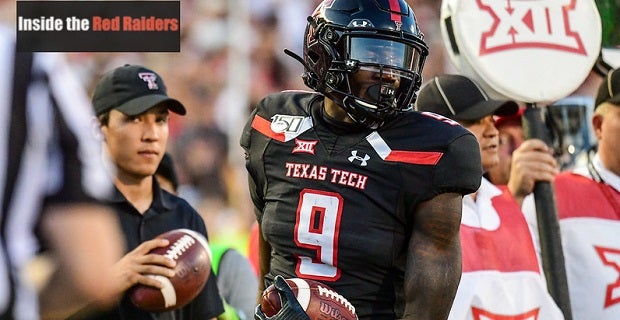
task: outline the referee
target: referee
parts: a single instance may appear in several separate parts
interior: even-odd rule
[[[109,303],[114,300],[107,276],[113,263],[119,259],[123,249],[118,221],[109,209],[99,204],[98,199],[105,198],[112,185],[103,165],[101,153],[90,128],[93,117],[88,98],[57,54],[15,53],[14,30],[0,24],[0,94],[0,319],[16,319],[61,318],[65,312],[70,312],[81,303],[92,300]],[[47,259],[38,253],[44,252]]]

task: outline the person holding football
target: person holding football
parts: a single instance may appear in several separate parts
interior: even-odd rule
[[[235,248],[222,243],[216,243],[210,240],[209,245],[211,252],[212,270],[217,276],[218,289],[220,293],[224,304],[225,312],[218,316],[218,320],[233,320],[237,319],[241,320],[248,319],[253,315],[255,297],[254,293],[258,285],[256,274],[252,268],[250,261]],[[161,188],[177,196],[179,184],[173,157],[170,153],[165,153],[156,171],[155,175]]]
[[[296,277],[321,281],[352,302],[360,319],[447,319],[461,275],[461,253],[459,229],[463,196],[478,189],[482,174],[478,144],[474,136],[455,122],[440,116],[411,112],[415,94],[421,83],[421,73],[428,51],[413,11],[404,0],[359,1],[355,0],[326,0],[321,3],[309,18],[304,37],[303,58],[286,51],[304,65],[303,81],[315,92],[287,91],[271,95],[261,100],[251,114],[241,137],[241,144],[244,149],[251,193],[259,226],[259,243],[261,291],[274,282],[285,301],[281,310],[270,319],[308,319],[291,293],[284,279]],[[258,305],[255,316],[258,320],[266,318]]]
[[[153,239],[166,231],[182,228],[193,230],[208,238],[205,225],[199,214],[184,200],[163,190],[154,175],[165,153],[169,134],[168,122],[170,111],[184,116],[186,108],[177,100],[169,97],[163,79],[154,71],[139,65],[123,65],[104,74],[95,87],[92,100],[100,127],[104,146],[114,165],[114,175],[115,194],[110,201],[119,218],[125,238],[127,253],[116,263],[117,280],[121,289],[125,293],[117,306],[113,309],[91,313],[88,309],[82,310],[75,319],[214,319],[224,311],[213,271],[203,289],[194,300],[182,308],[157,314],[141,310],[132,303],[126,290],[137,284],[163,289],[163,283],[150,275],[169,277],[174,275],[174,262],[163,255],[149,253],[152,249],[169,245],[166,239]]]

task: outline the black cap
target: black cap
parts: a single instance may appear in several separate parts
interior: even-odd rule
[[[609,102],[616,105],[620,106],[620,68],[609,71],[606,76],[604,82],[600,86],[596,97],[595,104],[595,109],[601,104],[605,102]]]
[[[517,103],[511,100],[496,100],[490,99],[486,93],[472,80],[464,76],[458,75],[442,75],[433,78],[427,84],[423,86],[418,95],[416,102],[416,110],[421,111],[428,111],[456,120],[478,120],[492,114],[502,116],[507,116],[516,114],[519,108]]]
[[[128,115],[134,116],[140,114],[157,105],[163,102],[167,102],[168,108],[171,111],[181,115],[185,115],[186,111],[183,105],[178,101],[167,96],[166,87],[161,77],[153,71],[144,67],[137,65],[130,65],[126,64],[108,72],[100,79],[95,88],[92,100],[96,115],[99,115],[112,109],[116,109]]]

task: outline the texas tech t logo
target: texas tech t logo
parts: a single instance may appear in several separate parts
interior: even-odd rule
[[[575,53],[581,55],[587,55],[584,45],[578,32],[571,28],[570,14],[575,8],[576,0],[539,0],[535,1],[511,0],[500,1],[494,0],[476,0],[481,10],[486,11],[492,16],[493,20],[492,28],[483,34],[480,45],[480,56],[509,49],[528,48],[541,48]]]
[[[156,74],[149,72],[140,72],[142,73],[138,73],[138,75],[141,79],[147,83],[149,89],[152,90],[159,90],[158,86],[156,82],[157,78]]]

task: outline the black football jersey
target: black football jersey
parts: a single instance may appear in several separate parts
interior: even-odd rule
[[[267,276],[267,284],[277,275],[318,280],[326,284],[348,299],[355,307],[360,319],[398,319],[403,313],[403,282],[408,243],[412,230],[415,208],[421,202],[445,192],[472,193],[479,187],[482,173],[478,143],[473,135],[455,122],[434,114],[406,113],[376,130],[362,129],[340,132],[332,132],[322,114],[324,96],[315,93],[288,91],[268,96],[261,101],[248,120],[240,142],[246,151],[246,166],[249,173],[250,189],[264,237],[272,245],[271,268]]]

